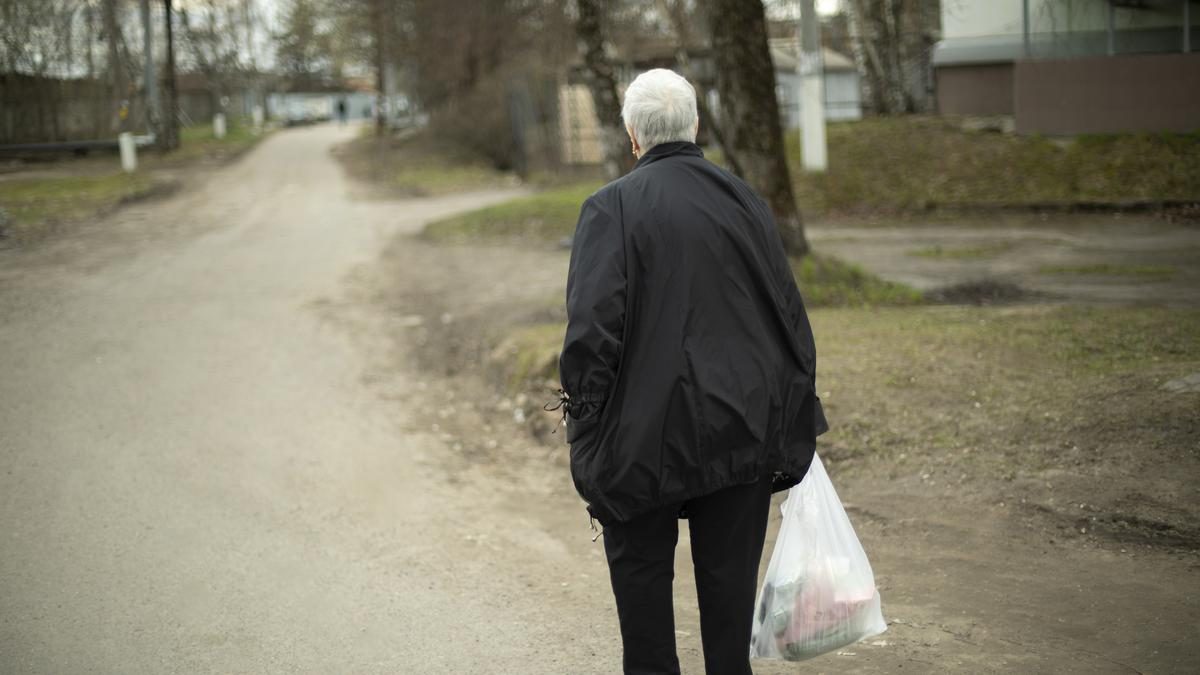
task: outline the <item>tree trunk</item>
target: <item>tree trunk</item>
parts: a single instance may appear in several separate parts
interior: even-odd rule
[[[659,11],[668,16],[676,34],[677,42],[676,61],[685,76],[697,89],[697,109],[701,127],[708,130],[724,154],[725,163],[736,173],[741,175],[742,171],[735,152],[722,131],[717,118],[708,107],[705,91],[699,88],[699,78],[691,62],[689,51],[694,44],[688,23],[687,8],[681,0],[658,0]]]
[[[121,35],[116,8],[116,0],[105,0],[103,6],[103,16],[105,35],[108,51],[108,61],[107,65],[112,111],[110,130],[116,132],[125,131],[125,118],[122,114],[122,109],[128,95],[125,73],[121,60],[120,51]]]
[[[866,98],[875,113],[902,113],[928,109],[932,106],[930,86],[928,82],[932,45],[936,42],[940,23],[940,3],[935,0],[848,0],[845,4],[852,47]]]
[[[605,166],[610,178],[616,178],[632,169],[634,161],[629,140],[622,121],[614,69],[604,50],[605,38],[602,23],[603,3],[599,0],[578,0],[579,17],[576,26],[576,32],[584,51],[584,59],[588,82],[600,128],[601,139],[605,157]]]
[[[385,24],[385,0],[372,0],[371,4],[372,20],[372,28],[374,40],[374,53],[377,93],[375,111],[375,134],[380,137],[386,135],[391,102],[387,99],[388,87],[387,77],[388,73],[387,65],[388,61],[387,28]]]
[[[875,90],[873,86],[873,78],[869,76],[866,49],[863,33],[865,29],[862,15],[856,0],[849,0],[846,4],[846,15],[849,40],[853,57],[860,80],[860,87],[863,97],[870,107],[872,112],[880,112],[876,106]]]
[[[163,74],[161,136],[159,146],[162,151],[172,151],[179,147],[178,115],[174,37],[172,17],[173,13],[172,0],[163,0],[164,12],[165,45],[166,61]]]
[[[728,143],[734,149],[741,169],[740,174],[766,201],[773,211],[785,249],[792,255],[803,257],[809,250],[800,214],[796,205],[785,155],[773,64],[768,48],[764,8],[760,0],[713,0],[708,4],[717,87],[721,103],[722,129]]]

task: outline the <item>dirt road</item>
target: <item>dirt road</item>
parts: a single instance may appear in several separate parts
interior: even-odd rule
[[[488,317],[561,292],[566,255],[549,251],[428,246],[406,236],[431,217],[507,198],[500,192],[396,203],[358,199],[327,152],[352,132],[323,126],[277,134],[233,166],[168,201],[143,204],[37,249],[0,254],[0,673],[611,673],[620,670],[617,631],[604,564],[564,470],[563,451],[532,442],[517,422],[535,402],[508,402],[508,420],[498,419],[470,370],[441,376],[419,367],[422,342],[456,332],[424,330],[431,325],[470,328]],[[900,475],[862,477],[839,484],[876,566],[891,627],[882,637],[807,665],[755,664],[758,673],[823,672],[1183,672],[1195,658],[1199,620],[1193,554],[1059,545],[1010,516],[991,494],[967,496]],[[678,634],[685,673],[702,672],[685,533],[678,556]]]
[[[431,459],[448,452],[428,428],[363,385],[364,351],[351,332],[326,320],[321,309],[355,266],[374,260],[385,242],[434,216],[510,197],[501,192],[399,204],[354,202],[328,149],[350,131],[319,128],[278,134],[243,160],[176,199],[137,207],[35,251],[5,252],[0,259],[0,546],[0,673],[532,672],[605,672],[590,652],[613,653],[586,613],[549,612],[543,601],[577,578],[560,542],[497,516],[490,493],[450,482]],[[524,542],[522,547],[497,545],[510,538]]]

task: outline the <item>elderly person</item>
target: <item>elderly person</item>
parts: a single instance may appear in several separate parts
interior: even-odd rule
[[[684,78],[671,71],[657,68],[640,75],[626,90],[622,113],[637,162],[633,170],[586,199],[576,228],[567,289],[568,325],[560,362],[572,478],[592,517],[600,522],[620,624],[626,673],[678,673],[672,603],[673,562],[680,518],[688,518],[707,672],[728,675],[751,672],[748,655],[757,576],[772,492],[792,487],[804,477],[814,454],[816,436],[828,428],[814,390],[815,348],[810,325],[769,207],[742,180],[705,160],[695,141],[698,125],[695,90]]]

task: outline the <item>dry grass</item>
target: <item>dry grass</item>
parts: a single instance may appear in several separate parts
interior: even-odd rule
[[[351,176],[374,186],[393,196],[427,196],[513,185],[517,180],[510,174],[494,169],[486,159],[476,153],[433,138],[426,134],[392,136],[381,139],[373,135],[372,128],[365,127],[360,137],[340,146],[335,153]]]
[[[103,213],[124,201],[150,194],[157,185],[147,172],[128,174],[115,172],[100,175],[15,179],[0,181],[0,206],[6,213],[7,224],[0,227],[1,234],[23,244],[38,240],[55,225]]]
[[[1119,134],[1058,140],[965,130],[953,118],[908,116],[870,118],[859,121],[831,123],[828,127],[829,170],[822,175],[802,172],[798,133],[787,134],[786,147],[798,204],[806,214],[905,213],[939,207],[983,207],[1179,200],[1200,200],[1200,134]],[[722,154],[709,151],[708,156],[719,163]]]
[[[182,128],[180,149],[165,156],[149,149],[140,150],[137,171],[131,174],[120,172],[116,156],[61,160],[38,167],[49,167],[53,175],[23,177],[19,174],[0,182],[0,207],[6,212],[8,223],[1,228],[3,234],[22,244],[38,241],[54,230],[78,220],[97,217],[126,202],[168,191],[174,184],[155,175],[158,169],[178,169],[208,161],[222,161],[235,157],[258,143],[266,135],[253,133],[247,125],[231,126],[223,139],[215,139],[210,125]]]

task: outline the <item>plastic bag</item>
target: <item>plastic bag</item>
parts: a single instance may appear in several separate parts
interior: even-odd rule
[[[814,458],[808,473],[800,484],[792,488],[783,506],[783,520],[758,598],[750,648],[750,657],[801,661],[829,652],[886,631],[880,599],[869,562],[818,456]]]

